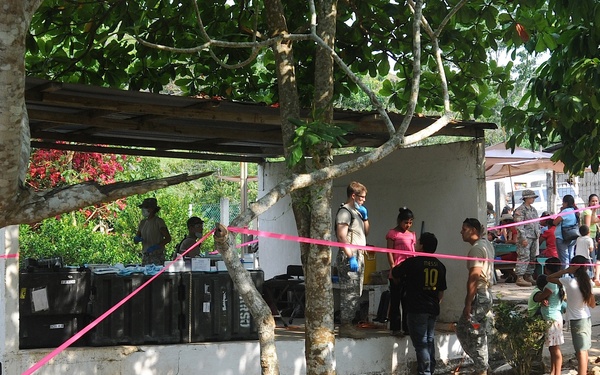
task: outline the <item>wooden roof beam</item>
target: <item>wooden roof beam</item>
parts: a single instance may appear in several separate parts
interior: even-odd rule
[[[201,160],[211,160],[241,162],[262,163],[266,160],[260,157],[243,155],[232,155],[209,153],[211,154],[196,152],[185,152],[167,151],[144,149],[136,149],[117,147],[89,146],[89,145],[62,144],[44,142],[32,141],[31,146],[35,148],[48,149],[58,149],[85,152],[93,152],[109,154],[116,154],[140,156],[162,157],[173,158]]]

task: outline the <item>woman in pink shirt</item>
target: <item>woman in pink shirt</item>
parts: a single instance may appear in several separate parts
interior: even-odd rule
[[[401,314],[400,309],[401,300],[403,295],[403,283],[393,281],[391,274],[391,269],[397,266],[410,256],[410,254],[402,254],[394,252],[388,252],[388,259],[390,266],[390,273],[389,277],[390,289],[390,308],[389,312],[390,328],[393,336],[402,336],[409,331],[406,323],[405,314]],[[400,250],[410,252],[415,252],[416,237],[414,232],[408,231],[412,227],[414,215],[412,211],[405,207],[400,207],[397,219],[397,226],[389,230],[386,236],[387,248],[396,250]]]

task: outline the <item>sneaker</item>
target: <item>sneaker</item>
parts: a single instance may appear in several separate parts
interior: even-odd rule
[[[351,324],[342,324],[341,326],[340,324],[338,336],[341,337],[349,338],[360,339],[366,338],[366,334]]]
[[[405,335],[405,333],[401,330],[395,330],[391,332],[391,335],[397,337],[404,337]]]

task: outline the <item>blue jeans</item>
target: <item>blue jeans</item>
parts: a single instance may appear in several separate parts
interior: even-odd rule
[[[568,268],[570,261],[574,255],[574,249],[575,241],[565,241],[559,238],[556,238],[556,244],[558,256],[560,260],[561,264],[561,269],[565,269]]]
[[[434,333],[436,318],[436,316],[428,313],[413,313],[409,312],[407,315],[407,321],[411,340],[416,352],[418,375],[430,375],[434,374],[436,362],[435,351]]]

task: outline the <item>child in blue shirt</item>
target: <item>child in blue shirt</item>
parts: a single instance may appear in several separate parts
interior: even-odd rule
[[[561,285],[553,283],[547,282],[540,293],[534,297],[535,301],[539,302],[547,300],[547,303],[541,303],[541,314],[544,319],[553,322],[546,334],[545,345],[549,347],[551,368],[550,375],[560,375],[562,364],[562,354],[559,346],[564,343],[563,327],[562,306],[564,298],[564,291]],[[546,260],[544,271],[545,275],[539,275],[538,280],[541,278],[546,282],[546,275],[553,274],[561,269],[561,262],[557,257],[553,257]]]

